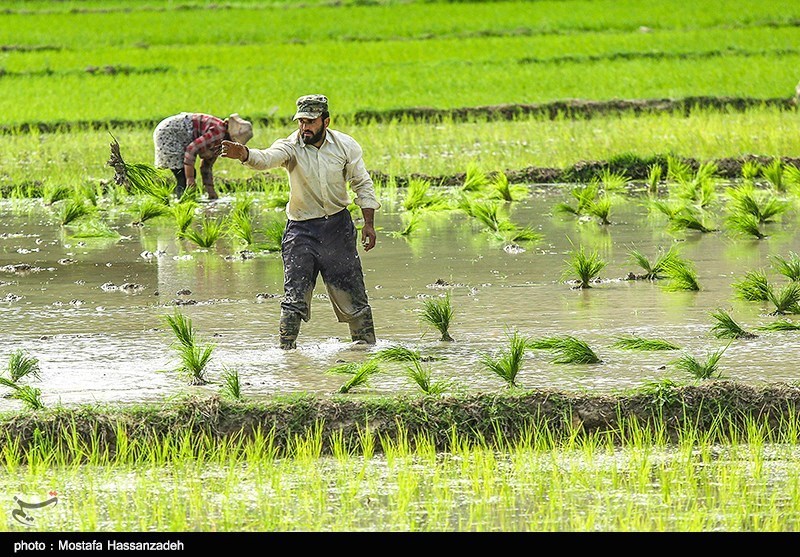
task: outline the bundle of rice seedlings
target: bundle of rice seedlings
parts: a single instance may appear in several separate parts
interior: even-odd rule
[[[52,205],[57,202],[70,198],[73,193],[72,189],[66,186],[48,183],[43,186],[42,193],[42,199],[44,204],[48,206]]]
[[[32,356],[22,349],[18,349],[11,353],[7,366],[7,372],[12,382],[16,383],[21,379],[29,376],[37,379],[41,379],[40,374],[40,367],[38,358]]]
[[[715,337],[719,338],[740,339],[752,339],[758,336],[742,328],[725,310],[719,309],[710,314],[718,322],[713,326],[711,330]]]
[[[400,362],[412,362],[421,360],[421,354],[417,351],[401,345],[395,345],[380,350],[375,353],[374,357],[379,360],[383,361]]]
[[[143,163],[126,163],[121,154],[119,142],[112,136],[113,140],[110,145],[111,154],[107,164],[115,170],[114,181],[115,183],[126,188],[129,193],[145,193],[163,201],[168,205],[173,188],[169,186],[166,177],[160,170],[149,164]]]
[[[648,168],[648,172],[645,180],[648,187],[648,193],[651,195],[656,195],[658,192],[658,187],[661,181],[663,170],[660,164],[651,164]]]
[[[762,169],[762,175],[774,190],[781,193],[785,193],[786,189],[786,185],[784,181],[784,165],[780,159],[776,158]]]
[[[262,227],[262,232],[264,236],[264,240],[255,244],[256,248],[266,251],[275,252],[280,251],[282,238],[286,227],[286,220],[272,220]]]
[[[376,359],[372,358],[360,364],[355,362],[337,365],[328,369],[326,373],[347,374],[352,376],[340,386],[337,392],[341,394],[349,393],[354,388],[360,386],[367,386],[371,376],[379,372],[379,364]]]
[[[432,381],[432,372],[428,366],[423,366],[421,360],[413,360],[406,368],[406,372],[409,378],[413,380],[426,395],[436,395],[441,394],[447,390],[450,384],[444,381]]]
[[[706,226],[703,222],[698,214],[688,206],[684,206],[677,210],[673,215],[669,217],[670,223],[670,227],[674,230],[694,230],[706,233],[717,231],[717,229]]]
[[[451,293],[448,291],[443,298],[431,299],[425,299],[423,303],[423,308],[421,316],[421,320],[435,328],[441,335],[440,341],[454,342],[454,339],[449,332],[454,313],[451,301]]]
[[[748,301],[768,301],[773,287],[770,285],[765,271],[760,269],[746,272],[743,278],[732,285],[738,298]]]
[[[767,295],[768,301],[774,305],[775,309],[773,312],[774,315],[787,314],[796,314],[800,313],[800,282],[791,282],[782,288],[777,293],[771,288]]]
[[[212,247],[221,236],[224,228],[224,219],[220,218],[215,219],[208,217],[204,217],[199,230],[191,228],[184,232],[183,237],[204,248]]]
[[[76,229],[72,232],[71,237],[74,238],[120,238],[121,236],[117,231],[112,229],[108,223],[102,220],[93,218],[93,219],[83,221],[78,224]]]
[[[421,214],[418,210],[414,210],[401,214],[401,221],[404,222],[404,227],[399,231],[390,232],[391,236],[402,237],[410,237],[414,231],[418,230],[421,225],[423,219]]]
[[[668,291],[696,291],[700,290],[697,275],[691,263],[683,259],[675,258],[665,263],[663,270],[664,276],[669,280],[663,288]]]
[[[612,346],[618,348],[626,350],[649,351],[677,350],[681,347],[669,341],[661,339],[647,339],[636,336],[623,336],[616,339]]]
[[[719,362],[721,357],[730,345],[730,343],[723,348],[713,353],[703,362],[688,354],[684,354],[679,358],[670,363],[676,366],[679,370],[685,371],[697,379],[709,379],[714,377],[718,378],[722,377],[719,368]]]
[[[198,205],[195,201],[191,200],[182,201],[172,207],[172,213],[175,219],[178,230],[176,234],[180,237],[184,235],[191,225],[194,219],[195,211]]]
[[[570,259],[565,261],[568,265],[562,274],[562,280],[570,281],[570,277],[577,277],[572,280],[574,288],[584,289],[591,288],[591,282],[597,278],[602,270],[606,267],[607,263],[601,259],[597,251],[587,253],[582,245],[577,250],[573,250]]]
[[[657,280],[664,277],[665,267],[675,261],[680,259],[678,248],[673,245],[667,251],[660,254],[653,263],[640,251],[634,248],[629,252],[629,256],[646,271],[640,278],[647,280]]]
[[[791,251],[787,257],[776,255],[771,256],[774,266],[778,272],[792,281],[800,281],[800,256]]]
[[[668,181],[683,182],[690,180],[694,173],[692,167],[687,162],[675,155],[669,154],[667,157],[667,177]]]
[[[528,344],[528,340],[515,331],[508,336],[509,340],[509,346],[507,350],[504,350],[496,357],[489,354],[483,354],[480,358],[480,362],[483,366],[497,375],[505,381],[509,387],[517,387],[516,379],[518,374],[522,367],[525,351]]]
[[[612,206],[612,202],[610,196],[603,194],[596,201],[587,206],[586,213],[592,216],[599,218],[602,225],[607,225],[611,224],[610,218],[610,214]]]
[[[190,378],[190,384],[197,385],[206,384],[205,370],[213,352],[213,345],[199,346],[197,342],[196,335],[191,319],[176,310],[173,315],[165,315],[164,318],[172,330],[177,340],[176,348],[182,364],[178,371],[188,374]]]
[[[0,378],[0,384],[4,384],[13,388],[12,392],[9,394],[9,398],[20,400],[27,409],[34,410],[44,409],[45,405],[41,399],[41,389],[26,385],[18,385],[13,383],[9,386],[3,378]]]
[[[467,167],[464,182],[461,188],[462,191],[473,192],[481,190],[490,183],[485,172],[474,162],[470,162]]]
[[[222,374],[223,384],[221,391],[223,395],[234,400],[242,400],[241,384],[238,370],[228,368],[223,366]]]
[[[627,175],[622,172],[614,171],[607,167],[605,167],[599,172],[598,179],[603,191],[609,193],[617,193],[624,192],[629,181],[630,181]]]
[[[602,363],[602,361],[588,344],[584,341],[571,336],[566,336],[555,346],[552,349],[555,355],[552,362],[558,364],[591,364]]]
[[[80,219],[94,214],[95,210],[94,206],[87,206],[82,199],[68,198],[59,210],[59,219],[62,226],[67,226]]]
[[[169,206],[164,204],[161,200],[157,200],[149,196],[147,197],[139,197],[132,207],[135,216],[134,225],[139,225],[156,218],[173,214]]]
[[[800,330],[800,323],[794,323],[786,319],[783,319],[764,325],[755,328],[759,330],[772,331],[793,331]]]
[[[593,204],[597,198],[599,193],[599,184],[595,181],[589,182],[589,184],[572,188],[570,194],[577,202],[575,208],[565,202],[558,203],[554,208],[554,213],[571,214],[580,216],[586,213],[587,208]]]
[[[760,229],[760,223],[759,218],[750,213],[740,212],[736,212],[729,215],[725,220],[728,229],[737,234],[749,236],[759,240],[767,237]]]
[[[254,242],[254,234],[252,218],[249,212],[239,210],[231,211],[228,221],[228,232],[233,238],[237,239],[246,246],[251,246]]]
[[[489,185],[492,192],[488,195],[492,198],[498,198],[510,202],[516,201],[524,198],[528,196],[530,192],[527,186],[519,184],[510,184],[507,176],[503,171],[498,171],[492,179]]]
[[[742,178],[745,182],[750,184],[754,183],[755,179],[760,175],[762,169],[761,165],[758,161],[751,159],[744,161],[741,167],[741,172]]]

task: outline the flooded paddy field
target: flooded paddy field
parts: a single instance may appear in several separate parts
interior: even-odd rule
[[[610,392],[642,386],[653,380],[695,381],[671,363],[684,353],[701,360],[728,345],[719,363],[720,377],[747,383],[792,382],[798,380],[796,331],[756,331],[777,318],[768,304],[739,299],[732,285],[751,270],[765,269],[776,284],[781,282],[771,259],[800,251],[793,212],[769,226],[767,239],[737,238],[725,232],[670,231],[665,218],[649,211],[640,196],[630,195],[615,199],[610,225],[554,214],[553,206],[569,198],[570,185],[529,185],[530,196],[504,206],[512,222],[539,232],[543,240],[516,245],[503,242],[485,232],[462,212],[425,212],[421,226],[406,237],[396,233],[404,228],[402,203],[386,198],[376,217],[379,239],[376,249],[362,255],[366,281],[375,318],[378,344],[367,349],[349,344],[347,325],[336,322],[320,278],[315,291],[311,321],[303,324],[296,351],[279,350],[277,329],[282,291],[282,269],[279,252],[246,252],[236,240],[224,237],[208,249],[177,237],[173,219],[165,216],[134,226],[129,212],[108,217],[120,239],[75,238],[40,201],[0,201],[0,311],[5,333],[0,348],[0,363],[20,348],[40,361],[41,380],[35,382],[45,405],[159,401],[180,393],[218,393],[224,370],[238,370],[245,399],[293,393],[333,394],[343,382],[342,376],[325,372],[343,362],[361,362],[378,350],[400,344],[427,356],[433,380],[448,382],[450,391],[481,392],[504,390],[505,382],[481,364],[481,356],[506,350],[513,330],[529,338],[570,335],[587,342],[603,362],[596,364],[557,364],[548,351],[529,350],[516,381],[520,387]],[[629,254],[634,248],[652,258],[674,245],[696,267],[699,291],[667,291],[662,281],[627,280],[629,274],[642,272]],[[164,317],[179,311],[191,319],[200,343],[215,347],[207,368],[208,385],[192,386],[180,372],[174,337]],[[590,289],[574,289],[564,275],[571,253],[581,245],[608,263]],[[400,366],[389,364],[352,393],[393,394],[421,392]],[[441,342],[439,333],[420,319],[425,300],[449,294],[454,314],[450,330],[454,342]],[[722,309],[757,337],[731,341],[714,337],[712,312]],[[680,347],[680,351],[640,352],[613,347],[620,336],[666,339]],[[200,205],[200,213],[221,217],[231,208],[231,197]],[[17,409],[21,402],[0,398],[0,409]]]

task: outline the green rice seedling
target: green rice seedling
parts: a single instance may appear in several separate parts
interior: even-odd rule
[[[99,192],[102,186],[95,185],[88,183],[82,183],[75,188],[75,197],[81,199],[88,201],[92,206],[97,207],[100,193]]]
[[[729,230],[737,234],[749,236],[760,240],[768,237],[761,231],[759,219],[751,213],[736,212],[727,216],[725,222]]]
[[[380,350],[375,353],[374,357],[379,360],[383,361],[400,362],[411,362],[421,360],[421,354],[417,351],[401,345],[395,345]]]
[[[92,208],[86,205],[83,200],[73,198],[69,198],[59,207],[59,220],[62,226],[67,226],[80,219],[93,214]]]
[[[762,168],[761,174],[773,189],[778,192],[782,193],[786,193],[786,184],[784,180],[784,166],[782,161],[778,157]]]
[[[494,373],[505,381],[509,387],[517,387],[517,377],[522,367],[526,348],[528,344],[528,340],[516,331],[508,335],[509,343],[508,348],[495,357],[487,353],[480,356],[480,362],[485,368]]]
[[[584,341],[572,336],[568,335],[561,338],[552,349],[554,356],[552,362],[558,364],[593,364],[602,363],[602,361],[588,344]]]
[[[612,347],[626,350],[649,351],[679,350],[679,346],[669,341],[661,339],[647,339],[636,336],[623,336],[617,338]]]
[[[543,239],[543,235],[537,232],[528,226],[520,228],[508,221],[509,226],[501,226],[501,230],[496,233],[496,236],[501,240],[508,243],[529,243],[538,242]]]
[[[213,345],[199,346],[196,339],[196,334],[191,320],[176,309],[174,315],[165,315],[164,317],[175,335],[177,342],[176,348],[182,364],[178,371],[189,375],[191,384],[196,385],[206,384],[205,370],[213,352]]]
[[[353,362],[345,364],[341,364],[328,369],[327,373],[340,373],[352,375],[351,377],[340,386],[337,392],[341,394],[349,393],[352,389],[361,386],[368,386],[371,377],[380,371],[379,363],[376,359],[372,358],[362,363]]]
[[[780,255],[775,255],[771,256],[775,269],[782,275],[786,277],[791,281],[800,281],[800,256],[793,252],[790,252],[787,258]]]
[[[728,190],[728,196],[730,199],[730,212],[733,214],[744,213],[753,215],[761,225],[767,223],[774,221],[775,217],[785,212],[790,207],[788,203],[779,199],[770,192],[757,191],[752,183],[746,182]]]
[[[42,193],[42,199],[44,204],[48,206],[52,205],[57,202],[65,200],[73,196],[73,189],[67,186],[47,183],[43,186]]]
[[[672,200],[662,200],[653,198],[649,198],[646,203],[648,210],[652,213],[660,213],[667,217],[670,221],[685,207],[685,203]]]
[[[28,410],[37,410],[44,409],[45,406],[41,398],[41,389],[26,385],[19,386],[11,393],[10,398],[20,400]]]
[[[658,187],[661,182],[663,173],[663,167],[659,164],[651,164],[648,168],[648,172],[645,180],[648,188],[648,195],[655,196],[658,192]]]
[[[452,342],[454,339],[449,332],[454,315],[454,311],[451,300],[451,293],[448,291],[443,298],[425,299],[423,302],[423,309],[421,315],[422,322],[431,326],[441,334],[440,341]]]
[[[178,231],[177,233],[179,237],[184,235],[191,225],[194,219],[196,209],[198,205],[195,201],[191,200],[182,201],[173,206],[172,207],[172,213],[176,223]]]
[[[533,339],[529,339],[526,347],[529,349],[540,350],[548,350],[553,349],[563,342],[564,337],[558,336],[549,336]]]
[[[76,228],[71,234],[71,238],[120,238],[121,236],[116,230],[112,229],[108,223],[102,220],[96,218],[92,218],[88,220],[84,220],[78,223]]]
[[[792,314],[800,313],[800,282],[791,282],[782,288],[777,293],[771,288],[767,295],[769,301],[774,305],[775,309],[773,315]]]
[[[743,328],[731,317],[729,313],[722,309],[718,309],[710,314],[718,322],[710,329],[716,338],[741,339],[752,339],[758,336],[748,331]]]
[[[611,224],[610,217],[612,202],[610,196],[604,194],[599,196],[597,200],[586,207],[586,213],[592,216],[599,218],[602,225],[607,225]]]
[[[234,198],[231,207],[231,214],[238,213],[249,215],[251,214],[252,208],[255,202],[255,198],[249,193],[238,193]]]
[[[15,383],[24,378],[29,376],[37,379],[41,379],[40,374],[40,364],[38,358],[32,356],[22,349],[17,349],[10,355],[6,370],[11,380]]]
[[[252,217],[248,211],[233,210],[230,214],[228,220],[228,232],[233,238],[237,239],[246,246],[251,246],[254,242],[254,234]]]
[[[705,233],[717,231],[717,229],[706,226],[697,212],[688,206],[684,206],[677,210],[673,215],[669,217],[671,230],[696,230]]]
[[[471,208],[472,216],[481,222],[487,228],[493,232],[498,232],[502,227],[501,223],[505,220],[500,214],[500,206],[498,202],[485,200],[472,201]]]
[[[562,274],[561,278],[573,283],[573,288],[580,289],[592,288],[591,283],[596,280],[602,270],[606,267],[607,263],[600,258],[597,249],[587,254],[582,244],[578,249],[571,252],[571,256],[569,260],[565,260],[567,267]],[[576,277],[573,280],[569,277]]]
[[[746,272],[743,278],[732,285],[738,298],[748,301],[769,301],[772,288],[764,270],[760,269]]]
[[[148,196],[146,197],[138,197],[132,208],[135,216],[134,225],[141,225],[146,222],[163,216],[167,216],[173,214],[169,206],[164,204],[161,200]]]
[[[671,363],[680,370],[688,373],[697,379],[721,378],[721,373],[719,369],[719,362],[721,357],[730,345],[730,343],[721,349],[714,352],[703,362],[689,354],[685,354]]]
[[[507,176],[503,171],[497,171],[493,177],[489,185],[491,191],[490,198],[498,198],[504,201],[513,202],[522,199],[528,195],[529,191],[527,187],[523,185],[511,185]]]
[[[668,379],[664,379],[656,381],[647,381],[641,388],[637,389],[638,393],[649,397],[653,404],[659,408],[666,406],[670,406],[678,402],[679,398],[677,388],[679,384],[672,380]]]
[[[664,276],[669,280],[664,287],[666,291],[699,291],[700,289],[697,274],[692,265],[689,261],[679,258],[675,258],[665,263],[663,270]]]
[[[607,193],[620,193],[625,192],[626,187],[630,180],[624,172],[614,171],[607,167],[605,167],[599,172],[598,179],[603,191]]]
[[[599,184],[595,181],[586,185],[575,187],[571,189],[570,194],[576,201],[576,206],[574,207],[565,202],[557,203],[554,208],[554,213],[569,214],[580,216],[585,214],[588,207],[594,203],[599,193]]]
[[[664,268],[673,261],[680,258],[678,248],[673,245],[665,252],[660,253],[654,262],[651,262],[642,252],[635,248],[629,251],[629,255],[633,261],[637,263],[645,272],[640,278],[647,280],[657,280],[663,278]]]
[[[262,229],[264,240],[256,244],[258,248],[266,251],[275,252],[280,251],[282,239],[286,228],[286,220],[270,220]]]
[[[215,244],[222,234],[224,227],[224,218],[216,218],[204,217],[202,220],[200,230],[189,228],[184,232],[183,237],[191,241],[200,247],[207,248],[211,247]]]
[[[228,368],[223,366],[222,377],[223,381],[222,392],[223,396],[239,401],[243,399],[241,388],[241,383],[238,370]]]
[[[416,210],[401,214],[401,221],[404,222],[404,226],[400,231],[396,231],[389,233],[394,236],[407,237],[412,235],[414,231],[419,229],[423,221],[421,213]]]
[[[402,204],[403,208],[407,211],[412,212],[425,209],[430,210],[437,210],[447,208],[447,202],[443,194],[439,192],[431,192],[432,185],[429,180],[420,178],[411,178],[408,182]]]
[[[796,195],[800,192],[800,168],[797,167],[791,164],[787,164],[784,169],[784,174],[783,176],[787,191],[791,189],[792,193]]]
[[[755,327],[759,330],[770,331],[795,331],[800,330],[800,323],[795,323],[785,319],[781,319],[765,325]]]
[[[406,372],[408,377],[413,380],[426,395],[439,395],[446,391],[449,386],[449,382],[437,381],[432,381],[432,373],[430,367],[425,365],[418,359],[412,361],[406,367]]]
[[[694,173],[693,169],[687,162],[673,154],[667,155],[667,180],[675,182],[685,182],[691,180]]]
[[[476,163],[471,161],[467,166],[463,185],[461,187],[461,191],[472,192],[476,192],[482,190],[490,184],[486,174]]]
[[[761,174],[762,170],[762,165],[756,160],[750,159],[743,162],[740,173],[741,171],[742,178],[744,182],[750,184],[754,184],[757,177]]]

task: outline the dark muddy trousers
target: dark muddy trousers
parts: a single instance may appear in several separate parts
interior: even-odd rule
[[[309,321],[311,317],[311,302],[318,275],[321,275],[338,321],[348,323],[352,340],[361,340],[373,345],[376,341],[371,309],[365,287],[361,262],[356,246],[357,232],[349,212],[346,208],[332,216],[304,221],[288,221],[282,240],[282,254],[284,270],[284,297],[281,303],[280,338],[282,348],[294,348],[302,320]]]

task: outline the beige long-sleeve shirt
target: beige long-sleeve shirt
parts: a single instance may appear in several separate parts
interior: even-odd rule
[[[348,183],[355,196],[354,201],[360,208],[380,209],[375,193],[373,182],[364,164],[361,147],[350,135],[327,128],[326,137],[320,148],[305,144],[297,130],[285,138],[276,140],[268,149],[249,149],[249,158],[243,164],[256,170],[263,170],[282,167],[288,172],[290,187],[289,201],[286,207],[287,218],[300,221],[332,215],[346,208],[351,201],[347,191]]]

